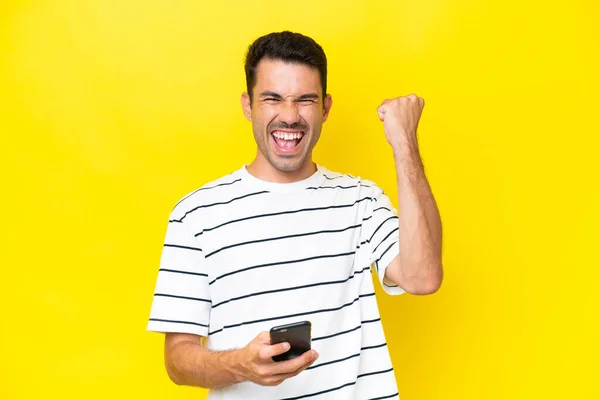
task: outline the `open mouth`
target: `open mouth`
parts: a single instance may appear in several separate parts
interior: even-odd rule
[[[305,135],[303,131],[290,131],[275,130],[271,134],[277,151],[281,153],[288,154],[296,152],[299,148],[302,141]]]

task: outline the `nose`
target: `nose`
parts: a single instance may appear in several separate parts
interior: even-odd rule
[[[282,102],[282,107],[280,111],[279,118],[281,121],[286,123],[290,125],[300,121],[300,115],[297,108],[295,104],[287,102]]]

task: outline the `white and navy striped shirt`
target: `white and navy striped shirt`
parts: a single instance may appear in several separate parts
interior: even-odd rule
[[[317,172],[305,180],[288,184],[265,182],[253,177],[244,167],[189,194],[176,205],[169,220],[148,327],[150,331],[190,333],[208,337],[207,347],[215,351],[244,347],[261,332],[277,325],[307,320],[312,322],[312,346],[320,355],[317,361],[305,371],[275,387],[267,387],[245,382],[210,392],[208,399],[344,399],[398,399],[398,391],[375,297],[371,267],[387,294],[402,294],[402,289],[383,280],[386,267],[399,252],[398,219],[388,197],[372,182],[332,172],[319,165]]]

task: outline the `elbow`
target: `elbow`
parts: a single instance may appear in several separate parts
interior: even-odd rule
[[[424,276],[417,277],[403,284],[399,284],[407,293],[415,295],[428,295],[436,293],[441,287],[443,279],[443,274],[441,265],[435,269],[435,272],[430,273]]]
[[[167,362],[166,364],[165,362],[166,371],[168,376],[173,383],[179,386],[181,386],[185,385],[184,379],[182,377],[174,367]]]
[[[441,287],[441,283],[427,281],[425,282],[413,285],[405,289],[406,292],[415,295],[428,295],[436,293]]]
[[[176,358],[177,353],[173,351],[173,347],[166,347],[164,355],[164,365],[168,376],[171,381],[175,384],[179,386],[183,386],[187,384],[184,372],[179,369],[178,366],[179,364],[177,356]],[[180,347],[179,345],[174,347]]]
[[[165,369],[170,380],[175,384],[179,386],[199,386],[196,381],[200,379],[194,373],[198,356],[204,349],[201,344],[201,337],[192,334],[174,333],[168,333],[165,335],[164,358],[164,363]]]

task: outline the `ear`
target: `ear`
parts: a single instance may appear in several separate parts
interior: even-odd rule
[[[247,120],[251,121],[252,120],[251,115],[252,114],[251,109],[251,101],[249,96],[247,92],[244,92],[241,97],[241,102],[243,111],[245,116]]]
[[[324,100],[323,120],[324,123],[327,120],[330,110],[332,106],[332,98],[330,94],[327,94]]]

